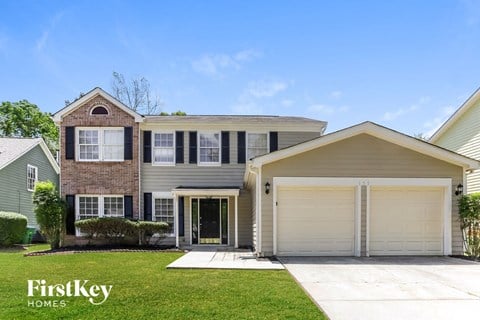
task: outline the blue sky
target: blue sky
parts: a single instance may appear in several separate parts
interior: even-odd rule
[[[122,73],[128,78],[144,75],[150,81],[152,89],[162,98],[165,111],[183,110],[190,114],[267,114],[304,116],[329,121],[328,132],[367,120],[410,134],[431,132],[480,86],[480,1],[472,1],[258,1],[16,1],[1,0],[0,7],[0,101],[27,99],[36,104],[44,111],[54,112],[63,107],[65,100],[70,100],[98,85],[110,92],[113,70]]]

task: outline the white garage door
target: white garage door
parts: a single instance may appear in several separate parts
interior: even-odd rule
[[[443,188],[411,187],[371,187],[370,202],[371,206],[370,215],[370,255],[443,255]]]
[[[277,195],[277,255],[305,255],[348,256],[354,255],[354,239],[355,189],[351,187],[337,187],[333,188],[319,187],[279,187]]]

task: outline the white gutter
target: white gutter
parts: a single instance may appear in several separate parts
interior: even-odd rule
[[[256,205],[255,209],[256,217],[256,243],[255,252],[258,257],[261,253],[261,241],[262,243],[261,236],[261,190],[260,186],[261,182],[261,168],[255,168],[250,164],[248,165],[249,173],[255,174],[256,195],[256,199],[255,203]]]
[[[141,154],[140,149],[141,151],[141,132],[140,125],[138,125],[138,142],[137,146],[138,150],[138,176],[138,220],[145,220],[143,219],[145,218],[141,219],[141,171],[141,162],[142,164]]]

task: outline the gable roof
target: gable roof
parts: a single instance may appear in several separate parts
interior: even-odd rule
[[[123,111],[132,116],[135,120],[135,122],[142,122],[143,118],[141,115],[134,111],[118,100],[102,89],[97,87],[87,93],[65,107],[54,114],[53,117],[54,122],[59,123],[61,122],[63,117],[74,111],[86,102],[95,96],[99,95]]]
[[[39,145],[52,166],[58,175],[60,172],[59,166],[43,140],[44,139],[38,138],[0,138],[0,170],[16,160],[31,150],[38,145]]]
[[[451,126],[455,124],[458,119],[480,100],[480,88],[478,88],[451,116],[450,116],[430,138],[429,141],[434,144]]]
[[[283,159],[346,139],[362,134],[367,134],[403,147],[462,167],[467,170],[472,170],[480,167],[480,162],[476,160],[469,158],[419,139],[407,135],[372,122],[364,122],[357,125],[331,133],[325,135],[315,139],[305,142],[261,156],[249,160],[250,166],[257,167]]]

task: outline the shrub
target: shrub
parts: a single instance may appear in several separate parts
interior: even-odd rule
[[[473,194],[463,195],[458,201],[459,211],[461,226],[463,233],[464,241],[466,249],[466,254],[470,256],[476,257],[480,257],[480,193],[475,193]]]
[[[137,221],[137,226],[139,238],[140,245],[144,244],[148,244],[151,237],[155,234],[159,234],[161,239],[170,228],[170,226],[168,223],[164,222],[140,221]]]
[[[122,218],[105,217],[101,218],[94,218],[76,221],[75,224],[80,230],[81,232],[86,233],[88,238],[97,237],[101,237],[109,239],[117,239],[122,238],[126,236],[135,236],[137,233],[135,222]]]
[[[58,248],[62,245],[65,228],[65,204],[58,193],[52,181],[36,182],[33,197],[33,202],[35,206],[36,217],[42,234],[50,244],[51,248],[54,249]]]
[[[16,243],[20,243],[24,236],[26,231],[27,221],[27,217],[17,213],[11,212],[0,212],[0,246],[10,246]]]
[[[138,236],[139,242],[141,244],[146,244],[151,236],[158,233],[163,236],[169,228],[168,223],[160,222],[140,221],[136,222],[122,218],[102,217],[104,218],[95,218],[80,220],[75,222],[76,227],[89,238],[95,237],[108,239],[112,241],[118,241],[129,236],[133,237]]]

